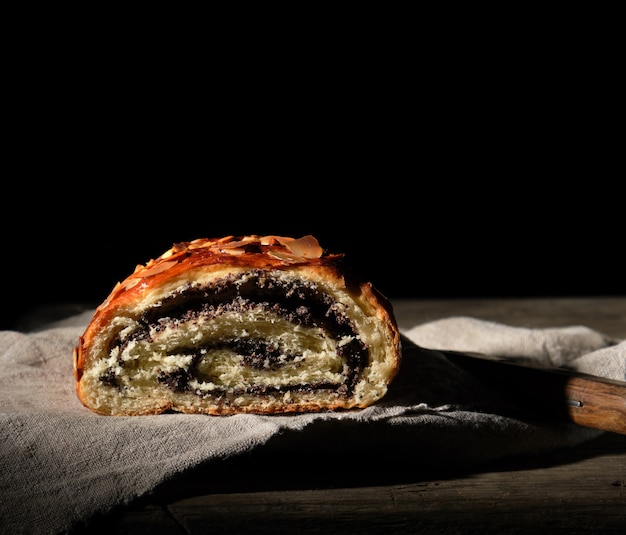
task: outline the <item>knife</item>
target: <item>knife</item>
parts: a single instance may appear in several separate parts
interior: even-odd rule
[[[502,358],[473,353],[442,350],[438,350],[455,364],[475,374],[496,388],[517,405],[543,416],[571,422],[578,425],[626,435],[626,382],[592,375],[560,368],[539,367]]]

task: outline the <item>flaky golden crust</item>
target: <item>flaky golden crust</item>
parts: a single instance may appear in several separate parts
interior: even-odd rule
[[[85,371],[92,362],[102,357],[102,333],[119,317],[136,317],[140,311],[159,304],[175,288],[201,280],[210,281],[229,273],[256,270],[266,272],[287,272],[305,280],[321,281],[330,288],[349,294],[362,310],[365,316],[374,318],[383,331],[388,372],[385,381],[390,382],[397,373],[400,363],[400,336],[390,302],[369,282],[358,278],[343,265],[343,254],[327,254],[312,235],[296,239],[290,237],[249,235],[241,237],[228,236],[216,239],[201,239],[176,244],[157,258],[135,268],[135,272],[118,284],[98,308],[74,350],[73,359],[77,395],[83,404],[95,412],[103,414],[115,414],[108,409],[95,406],[82,379]],[[369,405],[373,401],[351,404],[340,398],[318,402],[283,403],[256,403],[243,407],[216,404],[174,405],[170,402],[159,403],[136,410],[129,409],[119,413],[127,415],[158,414],[171,409],[181,412],[215,414],[234,414],[244,412],[270,414],[342,409]]]

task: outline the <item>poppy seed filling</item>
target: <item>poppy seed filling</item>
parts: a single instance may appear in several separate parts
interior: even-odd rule
[[[226,276],[204,286],[189,283],[145,311],[137,320],[121,329],[110,345],[107,364],[98,377],[103,385],[118,389],[122,396],[132,395],[132,387],[146,381],[147,368],[151,368],[158,384],[174,392],[204,397],[285,395],[291,392],[310,392],[326,388],[338,396],[351,396],[369,357],[367,345],[360,339],[353,323],[346,313],[346,305],[320,289],[315,282],[299,280],[259,269]],[[302,380],[301,370],[307,370],[307,381]]]

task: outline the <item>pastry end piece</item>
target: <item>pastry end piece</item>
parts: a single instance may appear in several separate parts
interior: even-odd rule
[[[248,235],[196,240],[176,244],[157,258],[136,267],[134,273],[118,283],[93,316],[73,352],[77,396],[86,407],[99,414],[124,416],[159,414],[168,411],[222,415],[243,413],[276,414],[364,408],[383,398],[401,363],[400,335],[390,302],[369,282],[355,276],[344,264],[344,255],[327,253],[313,236],[297,237]]]

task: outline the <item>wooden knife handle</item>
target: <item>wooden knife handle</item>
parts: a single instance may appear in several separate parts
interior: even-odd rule
[[[568,400],[569,416],[572,421],[580,425],[622,434],[626,434],[626,383],[572,372],[568,376],[565,386],[565,393]]]
[[[537,412],[543,416],[562,419],[583,426],[626,435],[626,382],[566,370],[559,368],[541,368],[478,354],[449,351],[440,351],[456,364],[471,371],[495,386],[509,397],[513,397],[520,407]]]

